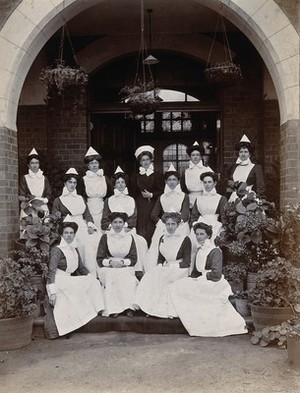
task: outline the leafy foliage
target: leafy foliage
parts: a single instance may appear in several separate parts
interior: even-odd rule
[[[249,299],[253,304],[264,307],[278,307],[297,306],[300,302],[300,269],[295,267],[288,261],[278,256],[277,258],[266,263],[259,272],[256,283],[256,287],[251,289],[249,292]]]
[[[27,264],[23,265],[10,257],[0,259],[0,319],[14,318],[15,317],[29,315],[35,310],[36,306],[35,302],[36,298],[37,288],[32,286],[30,278],[33,272],[32,267]]]
[[[217,63],[209,67],[204,70],[204,74],[206,79],[209,83],[219,85],[226,86],[230,86],[241,82],[243,80],[240,66],[229,61]]]
[[[283,349],[287,347],[287,334],[289,326],[289,322],[284,322],[280,325],[270,326],[258,331],[255,331],[252,333],[251,342],[254,346],[255,345],[259,344],[262,348],[271,345],[276,346]]]

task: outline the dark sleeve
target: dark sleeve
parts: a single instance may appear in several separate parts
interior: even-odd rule
[[[160,197],[155,203],[155,204],[151,213],[151,217],[152,221],[156,224],[162,216],[163,212],[162,206],[160,202]]]
[[[94,223],[93,217],[92,216],[87,205],[86,204],[86,208],[83,214],[83,218],[87,221],[87,223],[91,222]]]
[[[182,259],[182,262],[179,263],[180,268],[189,268],[189,267],[191,263],[191,241],[189,237],[185,237],[178,253],[179,259]]]
[[[21,196],[28,197],[30,196],[30,194],[25,177],[26,176],[22,176],[20,180],[19,192]]]
[[[88,269],[83,265],[81,257],[79,253],[78,249],[76,249],[78,256],[78,262],[79,266],[78,266],[77,270],[80,275],[86,275],[90,273]]]
[[[185,180],[185,170],[182,175],[180,180],[180,184],[181,188],[184,193],[189,194],[189,190],[187,188]]]
[[[266,191],[264,177],[263,171],[261,165],[256,165],[256,193],[260,196],[264,196]]]
[[[155,190],[151,193],[153,194],[153,198],[158,198],[163,192],[165,184],[163,175],[159,172],[154,171],[155,181]]]
[[[60,202],[59,198],[55,198],[54,202],[53,200],[52,210],[52,214],[55,214],[57,212],[63,213],[60,210]]]
[[[49,267],[47,279],[47,284],[51,284],[55,283],[55,276],[57,268],[58,265],[63,254],[62,253],[60,249],[56,247],[55,247],[50,250],[49,263]]]
[[[107,198],[104,202],[102,215],[101,222],[101,229],[103,230],[107,230],[109,227],[110,223],[109,216],[111,212],[109,208],[108,201],[108,199]]]
[[[77,186],[77,190],[78,194],[82,196],[83,197],[85,201],[87,201],[87,197],[88,197],[86,193],[86,190],[84,178],[80,178],[82,179],[79,179]]]
[[[163,264],[166,260],[164,256],[160,253],[160,252],[159,250],[158,257],[157,264]],[[159,248],[159,246],[163,238],[163,236],[161,236],[159,240],[158,246],[158,250]]]
[[[128,228],[136,228],[137,222],[137,208],[135,204],[134,212],[128,219]]]
[[[131,236],[132,238],[131,246],[129,252],[124,259],[129,259],[130,261],[130,266],[134,266],[137,262],[137,251],[135,242],[133,236]]]
[[[211,270],[210,271],[206,273],[206,275],[207,279],[216,282],[220,280],[222,276],[222,272],[223,258],[221,249],[215,248],[209,254],[207,258],[205,269]]]
[[[225,206],[227,202],[227,200],[223,195],[220,199],[217,209],[217,213],[219,214],[219,220],[222,224],[226,223],[225,210]]]
[[[110,258],[111,256],[108,249],[107,240],[107,235],[105,234],[103,234],[101,238],[98,246],[97,255],[97,263],[99,267],[103,267],[102,261],[106,258]]]
[[[200,216],[200,215],[197,205],[197,199],[196,199],[192,209],[191,216],[191,224],[192,224],[198,220]]]
[[[51,189],[49,181],[47,177],[45,177],[44,184],[44,188],[43,197],[48,199],[48,201],[50,201],[51,195]]]
[[[107,187],[107,192],[105,198],[107,198],[113,195],[114,191],[114,187],[111,182],[107,176],[105,176],[106,183]]]
[[[188,195],[186,194],[185,193],[184,199],[182,203],[181,212],[181,217],[184,222],[190,221],[189,220],[190,216],[189,199]]]

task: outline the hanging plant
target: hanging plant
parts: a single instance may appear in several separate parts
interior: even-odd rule
[[[228,86],[236,85],[242,81],[242,74],[241,70],[240,65],[233,63],[230,47],[223,18],[224,17],[220,14],[218,18],[215,31],[213,40],[210,49],[207,62],[206,68],[204,72],[205,79],[211,84],[218,85],[223,87]],[[215,43],[217,30],[220,22],[224,41],[224,59],[221,61],[214,64],[211,64],[210,60],[213,48]]]
[[[240,66],[228,61],[229,62],[217,63],[209,67],[204,70],[204,74],[207,81],[212,84],[220,85],[225,86],[229,86],[237,84],[243,80]]]
[[[150,83],[139,84],[132,86],[125,86],[120,90],[120,94],[122,98],[129,106],[133,114],[140,114],[145,115],[150,114],[154,112],[159,108],[161,100],[158,95],[159,89],[155,88],[153,82],[148,82]]]
[[[59,52],[59,55],[55,62],[55,65],[47,67],[41,70],[40,77],[40,81],[44,84],[45,88],[46,102],[50,99],[55,95],[62,96],[66,88],[70,87],[74,87],[78,88],[79,93],[82,94],[85,92],[85,88],[88,82],[88,76],[85,72],[83,68],[78,65],[76,58],[75,52],[71,42],[70,36],[68,31],[66,25],[63,25],[62,30]],[[67,65],[65,61],[63,60],[64,56],[64,51],[65,31],[67,35],[71,49],[75,65],[75,66]]]
[[[137,61],[137,68],[134,83],[130,86],[125,86],[120,90],[119,94],[121,97],[123,102],[127,103],[131,111],[135,115],[145,115],[153,113],[159,109],[162,99],[158,96],[159,90],[155,86],[155,82],[151,70],[150,65],[158,63],[158,60],[152,56],[148,56],[144,34],[144,2],[141,0],[141,41]]]
[[[79,87],[83,93],[88,82],[88,76],[85,72],[82,67],[73,68],[67,65],[66,65],[64,61],[58,61],[55,67],[47,67],[42,70],[40,77],[41,82],[45,85],[46,93],[46,97],[50,99],[49,94],[54,87],[58,95],[62,95],[66,87],[72,86]]]

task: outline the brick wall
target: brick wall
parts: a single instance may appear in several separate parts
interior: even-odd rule
[[[0,256],[5,256],[15,240],[18,236],[19,224],[18,193],[18,164],[17,141],[17,133],[1,126],[0,131]]]

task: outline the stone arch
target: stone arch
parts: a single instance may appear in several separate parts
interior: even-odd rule
[[[194,0],[218,12],[222,12],[232,23],[239,27],[255,46],[266,64],[274,83],[278,98],[282,125],[287,121],[299,118],[299,37],[296,31],[284,13],[273,0],[258,1],[232,0]],[[85,9],[97,4],[104,0],[89,0],[88,2],[77,0],[44,1],[34,0],[30,2],[22,1],[16,8],[6,22],[0,33],[0,49],[6,56],[1,58],[0,74],[1,78],[0,97],[0,126],[6,127],[12,130],[16,130],[16,117],[19,98],[25,78],[35,58],[48,39],[62,24],[64,17],[67,21]],[[19,25],[23,25],[21,30],[14,28]]]

